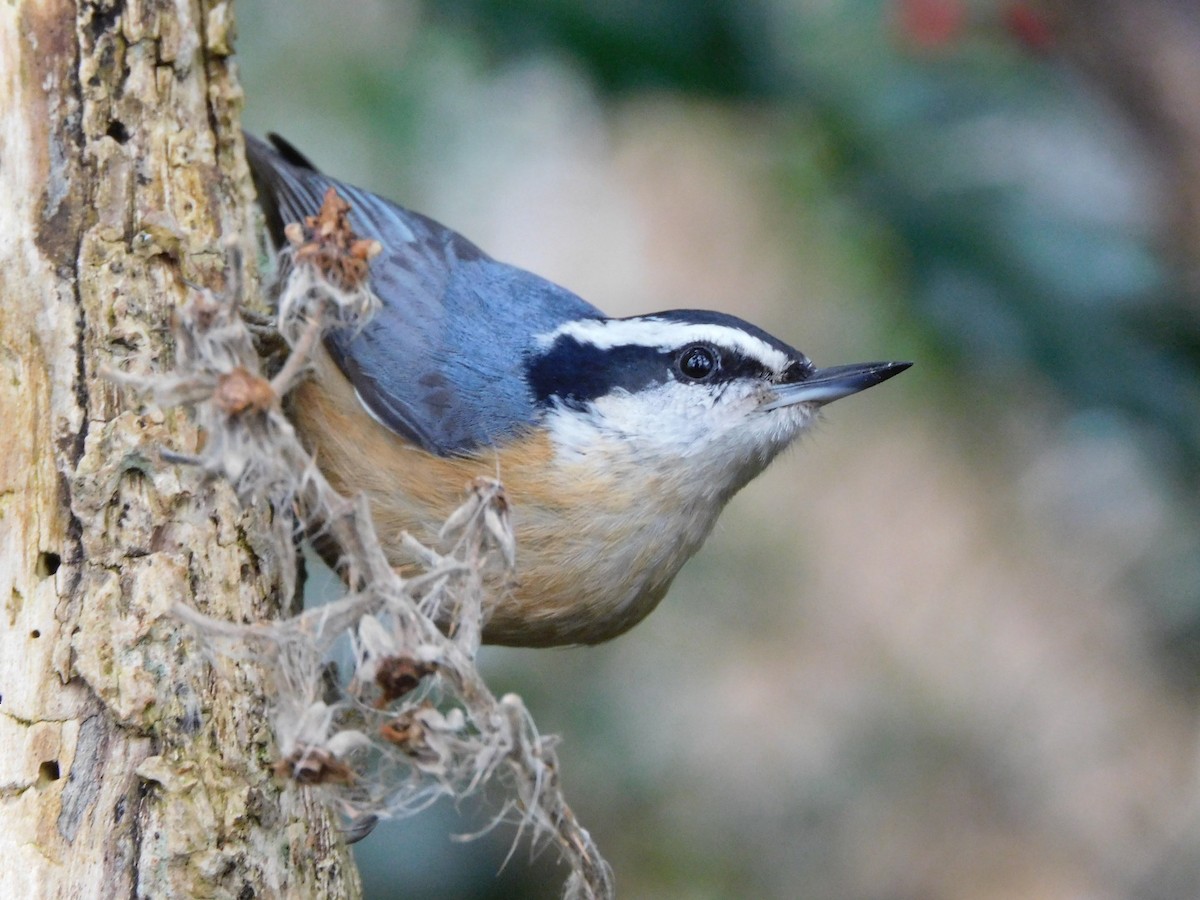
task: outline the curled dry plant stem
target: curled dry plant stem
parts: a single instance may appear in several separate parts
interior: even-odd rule
[[[292,347],[279,372],[269,381],[259,375],[260,363],[231,297],[223,302],[199,290],[178,317],[180,370],[168,376],[113,376],[148,393],[161,403],[193,405],[209,437],[202,451],[188,459],[229,478],[243,498],[272,503],[280,554],[293,554],[296,530],[316,531],[339,549],[349,590],[345,597],[287,619],[244,626],[216,620],[180,604],[175,611],[206,644],[229,657],[268,657],[273,683],[273,721],[281,755],[275,768],[279,775],[323,792],[351,819],[350,832],[362,837],[377,819],[405,815],[446,795],[462,799],[497,780],[512,794],[506,806],[535,837],[553,840],[571,871],[563,890],[569,897],[606,898],[615,895],[611,869],[571,810],[560,787],[554,740],[540,735],[519,696],[496,698],[474,665],[487,610],[485,569],[512,565],[515,555],[507,502],[499,482],[480,478],[442,530],[451,549],[442,554],[407,537],[406,543],[424,574],[406,580],[393,569],[377,540],[366,499],[341,497],[324,477],[282,413],[281,397],[302,375],[327,327],[360,327],[376,306],[365,276],[378,245],[357,238],[347,225],[348,206],[332,190],[320,212],[288,230],[293,246],[282,264],[278,329]],[[354,678],[331,699],[327,689],[328,655],[340,635],[349,635],[355,657]]]
[[[323,318],[318,311],[309,321],[298,340],[279,371],[271,380],[270,385],[275,396],[281,398],[287,394],[295,383],[312,356],[318,341],[325,329]]]

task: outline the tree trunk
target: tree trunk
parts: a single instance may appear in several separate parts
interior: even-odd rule
[[[160,447],[191,453],[201,437],[187,412],[143,405],[102,378],[103,367],[162,372],[172,367],[171,315],[193,282],[220,291],[240,281],[226,272],[224,238],[249,239],[248,188],[239,127],[240,91],[228,62],[233,12],[225,0],[11,1],[0,9],[0,546],[0,897],[153,897],[342,896],[358,894],[357,875],[325,809],[294,787],[281,792],[270,775],[275,752],[260,702],[262,674],[247,664],[217,683],[190,633],[167,613],[180,600],[212,615],[243,622],[270,614],[291,584],[267,533],[269,510],[243,511],[226,483],[157,459]]]

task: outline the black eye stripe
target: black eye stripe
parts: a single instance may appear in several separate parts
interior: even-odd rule
[[[527,363],[527,378],[536,402],[545,406],[556,399],[570,406],[581,407],[588,402],[619,390],[634,393],[669,379],[671,359],[654,348],[637,345],[625,345],[602,349],[569,336],[562,336],[546,350],[533,356]]]
[[[775,379],[773,371],[760,361],[752,357],[748,357],[730,349],[722,349],[720,355],[719,366],[711,381],[730,382],[740,379],[759,379],[771,381]]]
[[[734,348],[707,342],[696,342],[675,350],[632,344],[603,348],[564,334],[547,348],[530,356],[526,363],[527,382],[536,403],[545,406],[557,401],[579,408],[591,401],[618,391],[633,393],[673,380],[686,385],[724,385],[742,379],[778,380],[772,371],[760,360],[743,355]]]

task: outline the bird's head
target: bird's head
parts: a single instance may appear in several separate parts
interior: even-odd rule
[[[726,498],[749,481],[813,422],[820,406],[873,386],[909,367],[906,362],[879,362],[817,369],[804,354],[758,328],[735,317],[711,312],[680,310],[621,319],[590,318],[570,321],[539,337],[527,364],[528,381],[559,454],[579,460],[609,458],[615,448],[624,449],[632,460],[662,475],[677,467],[680,479],[701,479],[713,496]]]

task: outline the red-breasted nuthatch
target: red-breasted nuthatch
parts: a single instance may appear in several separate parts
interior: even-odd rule
[[[889,379],[911,363],[881,362],[816,369],[805,355],[746,321],[718,312],[679,310],[612,319],[570,292],[526,271],[495,261],[468,240],[430,219],[319,173],[297,150],[272,135],[273,147],[247,136],[248,156],[273,239],[284,245],[283,225],[314,214],[331,185],[352,205],[351,222],[357,233],[383,244],[369,276],[382,308],[359,332],[329,332],[313,378],[298,388],[294,422],[332,484],[344,493],[368,495],[378,533],[394,565],[409,563],[398,539],[404,530],[428,539],[461,501],[463,489],[474,477],[500,475],[513,507],[518,554],[515,582],[499,592],[483,635],[488,643],[540,646],[606,641],[633,626],[658,605],[682,565],[701,545],[727,501],[814,421],[819,407]]]

